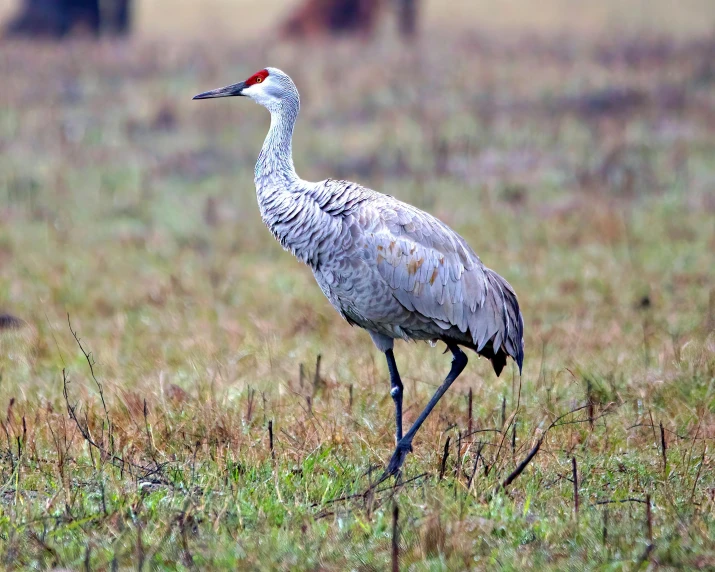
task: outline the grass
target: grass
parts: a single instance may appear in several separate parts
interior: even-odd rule
[[[248,44],[181,45],[154,42],[50,45],[3,44],[0,71],[9,80],[0,92],[0,310],[24,320],[24,326],[0,330],[0,386],[2,461],[0,465],[0,552],[3,568],[191,568],[384,570],[393,556],[393,505],[399,506],[398,552],[404,570],[713,568],[715,564],[713,440],[715,436],[715,152],[713,40],[541,37],[507,39],[448,33],[433,35],[408,52],[385,37],[373,44],[289,47]],[[246,101],[191,102],[191,95],[242,78],[269,62],[290,71],[301,89],[303,108],[294,144],[297,171],[310,180],[343,175],[426,208],[462,233],[486,263],[508,278],[519,294],[526,321],[526,363],[521,378],[511,366],[498,378],[476,357],[418,434],[406,465],[404,485],[361,497],[391,454],[393,421],[386,366],[366,334],[345,324],[325,302],[309,271],[281,250],[259,220],[252,182],[253,164],[269,120],[264,111]],[[448,369],[448,357],[425,345],[399,345],[395,353],[406,385],[406,418],[413,419]],[[539,443],[535,456],[506,488],[498,487]],[[469,436],[468,391],[472,392],[471,427],[484,431]]]

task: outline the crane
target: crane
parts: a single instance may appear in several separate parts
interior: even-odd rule
[[[270,127],[257,161],[254,176],[259,208],[263,221],[283,247],[312,269],[315,279],[328,300],[347,322],[365,329],[386,359],[395,411],[395,449],[381,480],[399,473],[407,454],[412,451],[412,439],[435,406],[469,362],[462,346],[490,359],[498,377],[510,356],[521,370],[523,362],[523,320],[514,290],[504,278],[487,268],[459,234],[431,215],[401,201],[351,182],[329,179],[319,182],[307,182],[297,176],[292,159],[292,137],[300,105],[299,92],[290,77],[278,68],[268,67],[240,82],[196,95],[193,99],[245,96],[268,109],[271,117]],[[452,355],[451,370],[407,432],[403,434],[402,407],[404,390],[393,351],[395,339],[444,342]]]

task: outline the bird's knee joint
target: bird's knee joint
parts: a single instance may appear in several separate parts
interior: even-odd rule
[[[452,361],[456,363],[465,364],[469,361],[465,353],[460,350],[459,351],[459,352],[454,354],[453,359]]]
[[[401,388],[399,387],[393,387],[390,392],[390,396],[391,395],[393,399],[397,399],[401,396],[402,392]]]
[[[412,452],[413,448],[412,447],[412,441],[411,437],[410,439],[403,438],[398,441],[397,445],[397,449],[403,451],[408,452]]]

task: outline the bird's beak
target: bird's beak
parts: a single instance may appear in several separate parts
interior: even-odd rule
[[[235,84],[202,93],[193,97],[194,100],[200,99],[219,98],[221,97],[242,96],[242,90],[246,87],[245,82],[240,82]]]

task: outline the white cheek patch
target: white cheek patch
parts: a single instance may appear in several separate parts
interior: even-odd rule
[[[250,97],[253,97],[261,92],[260,88],[262,84],[254,84],[250,86],[245,88],[241,91],[242,95]]]
[[[242,95],[249,97],[254,101],[262,105],[267,107],[277,100],[276,98],[265,89],[265,81],[259,84],[254,84],[242,90]]]

